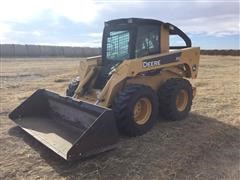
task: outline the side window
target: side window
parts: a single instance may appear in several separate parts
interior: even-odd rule
[[[186,45],[183,39],[178,35],[170,35],[169,38],[169,43],[170,47],[183,46],[185,46]]]
[[[159,38],[160,34],[160,26],[148,25],[144,26],[142,26],[138,28],[137,38],[136,43],[136,53],[135,51],[136,57],[141,57],[149,55],[154,54],[160,53],[160,42]]]

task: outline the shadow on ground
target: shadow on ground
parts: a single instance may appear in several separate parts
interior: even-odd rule
[[[72,162],[67,162],[24,132],[18,127],[11,128],[8,134],[18,137],[23,140],[42,156],[40,157],[49,164],[60,176],[72,179],[77,176],[81,178],[116,179],[150,179],[156,177],[163,179],[181,179],[192,178],[207,179],[234,178],[239,177],[239,156],[240,142],[239,138],[240,132],[238,128],[225,124],[215,119],[192,113],[187,119],[182,121],[168,122],[162,120],[148,133],[140,137],[132,138],[121,137],[117,149],[88,158],[84,160],[80,160]]]

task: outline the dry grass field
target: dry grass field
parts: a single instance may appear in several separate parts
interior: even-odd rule
[[[5,59],[1,59],[1,81],[0,94],[1,98],[0,121],[0,179],[73,179],[77,177],[81,179],[197,179],[240,179],[240,82],[240,64],[239,56],[201,56],[201,60],[199,76],[193,83],[197,86],[197,95],[193,103],[192,111],[187,119],[181,121],[169,122],[159,118],[159,123],[148,133],[140,137],[133,138],[121,137],[118,148],[112,151],[95,156],[87,159],[74,162],[67,162],[65,161],[27,134],[8,119],[8,113],[37,89],[42,88],[46,88],[64,94],[68,82],[77,70],[78,64],[78,59]]]

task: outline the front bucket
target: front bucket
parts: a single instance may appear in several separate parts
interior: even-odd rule
[[[99,153],[114,148],[118,139],[118,131],[116,127],[116,124],[112,110],[110,109],[98,106],[85,102],[75,100],[69,97],[63,97],[55,93],[42,89],[38,90],[19,106],[9,114],[9,118],[11,119],[19,126],[39,141],[62,157],[67,160],[71,160]]]

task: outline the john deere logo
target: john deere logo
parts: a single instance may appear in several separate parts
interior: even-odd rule
[[[143,68],[147,68],[151,67],[158,66],[165,64],[176,62],[180,61],[181,52],[177,52],[177,53],[170,54],[166,56],[163,56],[150,59],[146,60],[143,61]]]
[[[152,61],[146,62],[147,61],[143,62],[143,66],[144,68],[156,66],[160,66],[161,64],[161,60],[154,60],[156,61]]]

